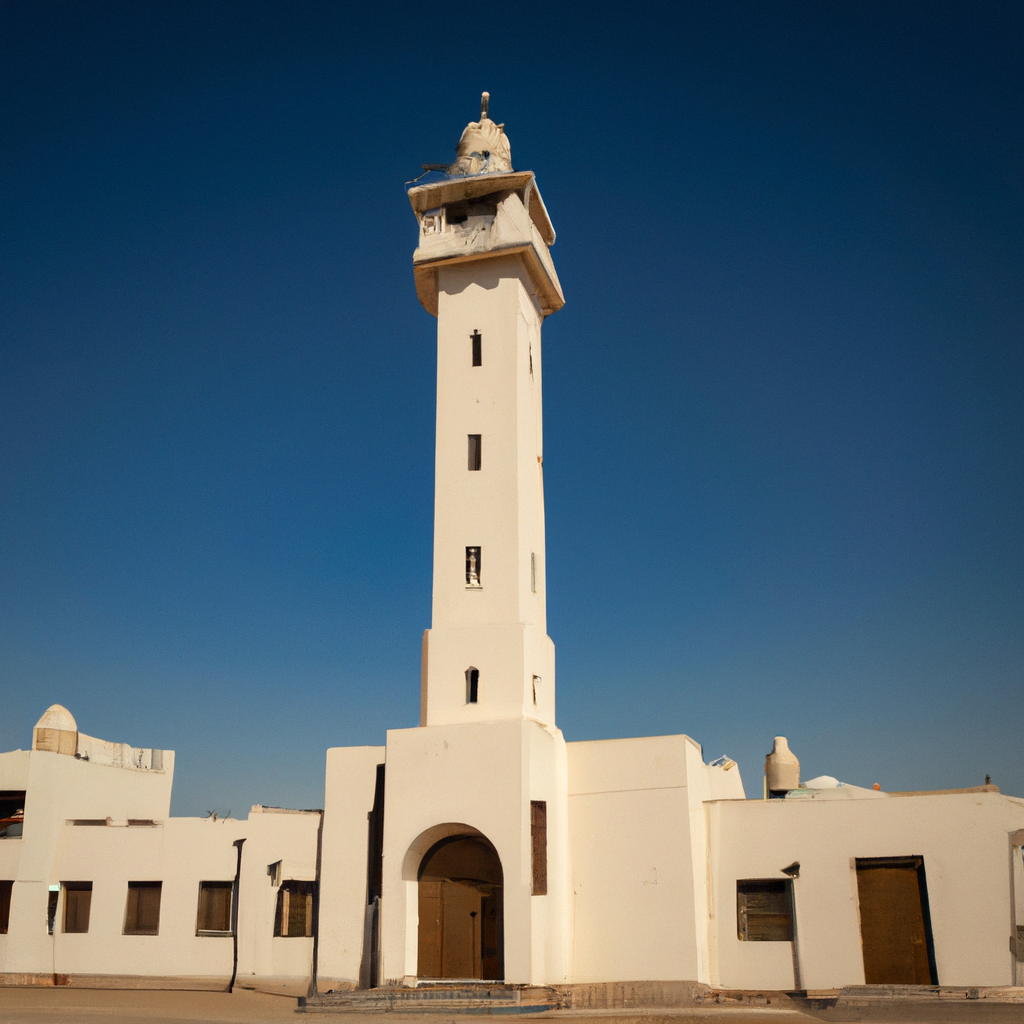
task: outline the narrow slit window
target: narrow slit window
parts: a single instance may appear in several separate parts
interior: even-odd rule
[[[476,667],[471,667],[465,672],[466,680],[466,701],[469,705],[478,703],[479,687],[479,671]]]
[[[531,801],[530,807],[531,811],[532,878],[532,895],[547,895],[547,826],[546,801]]]
[[[0,880],[0,934],[7,934],[9,925],[9,917],[13,884],[13,880]]]
[[[478,546],[467,546],[465,550],[466,552],[465,566],[466,586],[469,588],[481,588],[481,548]]]
[[[477,471],[481,470],[482,462],[482,436],[479,434],[470,434],[468,437],[468,469],[471,471]]]
[[[88,933],[89,927],[93,882],[62,882],[64,897],[63,933]]]
[[[532,700],[534,705],[537,706],[537,694],[539,686],[541,682],[541,677],[538,675],[533,675],[532,680]]]
[[[482,366],[482,337],[478,330],[474,330],[473,334],[470,336],[472,347],[472,366]]]
[[[199,890],[196,935],[201,936],[222,936],[231,934],[231,914],[233,885],[232,881],[201,881]]]
[[[162,882],[158,881],[129,881],[123,934],[128,935],[158,935],[159,928]]]
[[[531,551],[531,592],[535,593],[537,592],[536,569],[536,554]]]

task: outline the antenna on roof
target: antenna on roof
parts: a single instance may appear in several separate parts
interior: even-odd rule
[[[481,121],[488,118],[489,92],[482,92],[481,101]]]

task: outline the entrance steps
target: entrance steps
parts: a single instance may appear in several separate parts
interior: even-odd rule
[[[300,1013],[342,1013],[405,1012],[419,1014],[443,1014],[462,1013],[485,1014],[517,1014],[536,1013],[567,1007],[569,1002],[559,990],[542,986],[452,982],[443,984],[336,991],[310,996],[300,1002]]]

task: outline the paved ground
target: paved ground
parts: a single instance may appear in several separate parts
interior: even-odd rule
[[[32,988],[0,988],[0,1024],[100,1024],[107,1021],[134,1024],[249,1024],[260,1024],[265,1021],[291,1021],[295,1024],[326,1024],[333,1020],[341,1024],[384,1024],[383,1018],[390,1017],[390,1024],[471,1024],[562,1019],[567,1024],[706,1024],[809,1024],[813,1020],[839,1023],[856,1021],[907,1024],[1024,1024],[1024,1005],[989,1004],[982,1002],[901,1002],[860,1007],[802,1008],[697,1008],[681,1010],[582,1012],[556,1012],[526,1017],[498,1016],[387,1014],[347,1015],[297,1014],[296,999],[242,991],[232,994],[214,993]]]

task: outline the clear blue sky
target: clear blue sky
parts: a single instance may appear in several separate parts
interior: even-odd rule
[[[485,88],[511,139],[514,166],[535,171],[560,237],[553,251],[568,305],[544,325],[550,631],[558,649],[558,721],[569,740],[682,731],[738,761],[754,796],[773,735],[786,734],[805,771],[895,790],[996,784],[1024,796],[1024,274],[1024,7],[1018,3],[716,2],[498,5],[6,0],[0,8],[0,750],[29,745],[33,722],[51,702],[67,704],[88,734],[178,751],[175,813],[246,812],[251,802],[319,806],[327,746],[383,743],[385,729],[417,723],[421,631],[430,624],[434,321],[416,302],[410,267],[416,227],[402,188],[424,162],[446,162]]]

